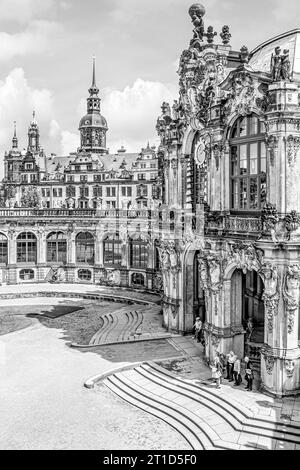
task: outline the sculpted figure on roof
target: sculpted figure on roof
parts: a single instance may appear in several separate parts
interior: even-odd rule
[[[203,17],[205,13],[205,9],[203,5],[199,4],[193,4],[189,9],[189,14],[192,20],[194,27],[193,46],[199,45],[199,43],[203,40],[204,32],[204,23],[202,17]]]
[[[282,56],[281,54],[281,49],[278,45],[271,57],[271,75],[273,81],[286,80],[291,81],[291,65],[289,55],[289,50],[285,49],[284,48]]]

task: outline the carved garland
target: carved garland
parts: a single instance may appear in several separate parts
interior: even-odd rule
[[[271,375],[274,367],[275,359],[273,356],[265,355],[263,355],[266,367],[266,370],[269,375]]]
[[[283,286],[283,298],[286,308],[288,321],[287,326],[288,333],[291,334],[294,328],[294,318],[296,310],[299,308],[299,295],[300,273],[300,266],[298,265],[288,266],[285,274]]]
[[[300,137],[291,135],[289,135],[286,139],[284,136],[284,140],[286,144],[287,156],[288,163],[290,167],[293,167],[295,164],[298,151],[300,147]]]
[[[277,154],[278,148],[278,137],[273,135],[269,135],[268,137],[267,135],[265,140],[267,149],[269,151],[270,159],[271,166],[273,166]]]
[[[277,271],[277,267],[268,263],[263,265],[259,272],[264,280],[264,289],[263,298],[266,309],[267,319],[267,326],[270,333],[273,331],[274,324],[274,316],[276,316],[278,312],[279,295],[278,290],[278,280],[279,276]]]

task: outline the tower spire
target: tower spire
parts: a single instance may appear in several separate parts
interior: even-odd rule
[[[92,87],[96,87],[96,78],[95,63],[95,56],[93,56],[93,74]]]
[[[16,133],[16,121],[14,121],[14,133],[12,141],[12,148],[17,149],[18,147],[18,141]]]
[[[96,96],[98,95],[99,91],[99,89],[96,84],[96,61],[95,56],[93,56],[93,60],[92,75],[92,84],[89,90],[90,95],[91,97]]]

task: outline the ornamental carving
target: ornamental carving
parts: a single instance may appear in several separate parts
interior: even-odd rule
[[[297,212],[293,210],[288,214],[286,215],[284,220],[285,222],[285,226],[286,228],[289,232],[294,231],[298,229],[300,225],[300,217]]]
[[[267,135],[265,140],[267,149],[269,153],[270,158],[270,162],[271,166],[273,166],[277,154],[278,148],[278,137],[273,135]]]
[[[295,166],[297,154],[300,147],[300,137],[291,135],[287,136],[289,137],[284,137],[284,140],[286,144],[286,148],[288,165],[291,167]]]
[[[211,336],[211,340],[212,346],[216,349],[217,349],[220,343],[220,337],[216,336],[217,335],[213,335]]]
[[[279,220],[278,212],[275,206],[270,203],[266,203],[263,208],[262,211],[262,219],[264,226],[264,230],[269,231],[274,230],[276,224]]]
[[[267,373],[270,375],[271,375],[274,367],[275,359],[273,356],[265,355],[263,355],[265,363]]]
[[[288,321],[287,328],[289,334],[291,334],[293,330],[294,326],[294,318],[295,314],[299,307],[299,296],[300,274],[300,265],[293,265],[287,267],[284,279],[283,286],[283,297],[287,313],[287,317]]]
[[[171,241],[164,241],[162,240],[157,243],[160,258],[161,266],[162,270],[166,271],[170,271],[174,274],[181,270],[181,259],[182,248]]]
[[[212,152],[215,159],[216,167],[217,170],[219,170],[219,168],[220,160],[223,154],[224,150],[224,146],[221,142],[217,142],[212,145]]]
[[[200,279],[203,289],[210,289],[213,293],[217,293],[222,287],[224,271],[223,261],[219,257],[212,255],[205,255],[201,252],[198,256],[198,267],[199,271]]]
[[[259,272],[264,280],[264,292],[262,297],[265,305],[267,317],[267,323],[268,331],[271,332],[273,331],[273,327],[274,317],[277,313],[279,299],[278,286],[278,274],[277,267],[268,263],[263,265]]]
[[[227,262],[236,264],[237,268],[242,270],[244,274],[249,270],[253,270],[259,271],[261,267],[263,260],[263,251],[258,249],[251,244],[246,244],[240,241],[240,242],[232,244],[229,251],[227,258]]]
[[[240,115],[245,115],[250,113],[252,108],[255,103],[255,88],[252,77],[244,71],[235,74],[231,79],[230,84],[230,92],[229,97],[225,106],[225,115],[231,115],[233,112]]]
[[[293,376],[294,371],[295,367],[295,361],[293,360],[287,360],[285,361],[285,365],[286,373],[288,378],[292,378]]]

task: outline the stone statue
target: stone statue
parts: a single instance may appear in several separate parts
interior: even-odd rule
[[[251,337],[253,333],[254,327],[253,322],[253,318],[249,317],[247,321],[246,331],[247,333],[247,340],[250,341],[251,341]]]
[[[200,42],[203,40],[204,30],[204,26],[203,17],[205,13],[205,7],[200,4],[193,4],[189,9],[189,14],[191,18],[194,28],[193,32],[194,34],[193,39],[193,43],[195,44]]]
[[[277,46],[274,53],[271,57],[271,73],[273,81],[285,80],[292,81],[291,76],[291,65],[289,55],[289,50],[284,49],[282,55],[280,55],[281,51],[281,47]]]
[[[271,71],[272,79],[273,81],[277,81],[280,79],[281,63],[281,55],[280,57],[281,48],[276,46],[274,54],[272,54],[271,59]]]
[[[291,65],[289,57],[289,50],[285,49],[283,50],[283,54],[281,58],[281,77],[283,80],[287,80],[291,81]]]

